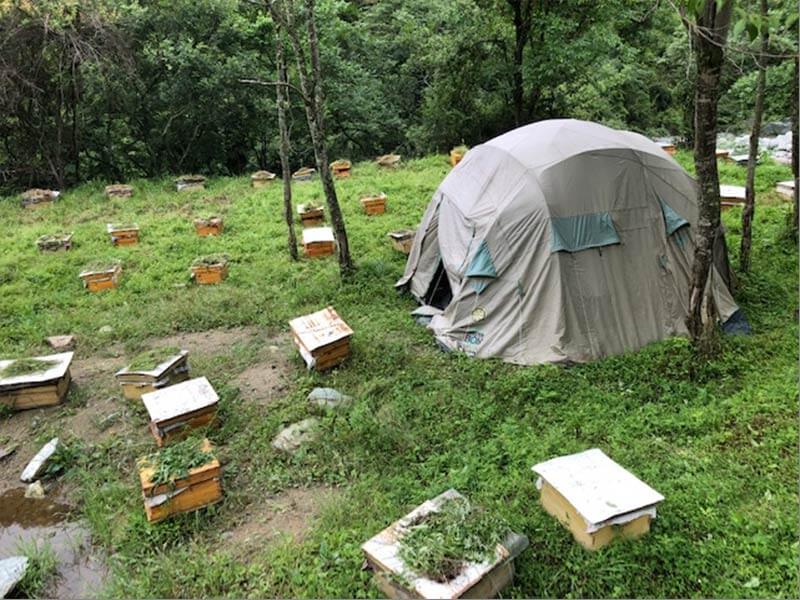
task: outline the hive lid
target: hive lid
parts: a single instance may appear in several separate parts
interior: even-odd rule
[[[663,496],[612,460],[599,449],[594,448],[583,452],[555,458],[535,465],[532,469],[561,494],[584,518],[592,529],[622,515],[638,516],[643,509],[647,509],[664,500]]]
[[[136,223],[124,224],[119,224],[107,223],[107,232],[112,233],[118,231],[139,231],[139,227]]]
[[[387,235],[391,238],[397,240],[402,240],[407,239],[415,235],[416,231],[411,229],[406,229],[404,230],[398,230],[390,232]]]
[[[320,311],[293,319],[289,324],[294,334],[305,348],[310,352],[333,343],[352,336],[353,331],[339,316],[331,306]]]
[[[165,421],[188,413],[197,411],[218,404],[218,395],[205,377],[193,379],[142,395],[142,400],[150,416],[151,421],[158,422]]]
[[[720,195],[722,198],[735,199],[744,201],[746,198],[746,192],[745,187],[725,184],[720,184]]]
[[[56,380],[62,378],[68,370],[75,352],[65,352],[56,354],[32,357],[33,359],[49,361],[54,363],[43,371],[32,373],[8,377],[0,377],[0,388],[5,388],[24,387]],[[17,359],[7,359],[5,360],[0,360],[0,372],[1,372]]]
[[[371,561],[390,573],[407,580],[409,589],[422,598],[458,598],[477,583],[490,571],[503,561],[514,558],[528,546],[527,538],[513,534],[502,544],[497,545],[494,559],[481,562],[467,563],[458,576],[446,582],[439,582],[418,575],[408,569],[400,557],[400,541],[407,525],[436,510],[444,501],[464,497],[454,489],[450,489],[435,498],[428,500],[363,544],[361,549]]]
[[[303,230],[303,244],[306,244],[320,242],[334,242],[335,240],[332,228],[328,227],[317,227],[313,228],[308,228]]]
[[[183,359],[189,355],[188,351],[182,350],[179,352],[169,357],[157,365],[151,370],[130,370],[128,366],[125,367],[116,373],[116,377],[128,375],[141,375],[156,378],[160,377],[171,368]]]

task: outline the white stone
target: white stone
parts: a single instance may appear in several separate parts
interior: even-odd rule
[[[21,581],[25,574],[28,564],[28,558],[23,556],[14,556],[0,560],[0,598],[5,598],[8,593],[12,591],[17,584]]]
[[[331,388],[325,388],[317,387],[310,392],[307,398],[310,402],[320,408],[328,410],[333,410],[348,406],[352,401],[352,397],[346,395],[341,393],[335,389]]]
[[[25,498],[34,499],[43,499],[45,496],[45,491],[40,481],[37,480],[27,486],[25,493]]]
[[[59,444],[59,438],[55,437],[43,446],[40,450],[28,464],[25,468],[20,478],[23,483],[30,483],[37,479],[40,473],[47,462],[56,451]]]
[[[315,418],[308,418],[287,427],[277,434],[272,443],[273,448],[286,452],[292,453],[304,444],[312,441],[318,436],[318,430],[319,420]]]

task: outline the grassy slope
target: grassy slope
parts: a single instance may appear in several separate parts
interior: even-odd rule
[[[137,181],[134,199],[106,201],[99,182],[71,191],[54,207],[25,212],[12,202],[0,201],[0,223],[13,224],[0,239],[0,355],[42,350],[43,335],[70,331],[80,335],[83,352],[120,340],[133,352],[145,338],[170,332],[254,323],[285,332],[287,319],[332,303],[356,331],[353,357],[347,366],[325,376],[305,373],[296,358],[295,380],[285,398],[266,409],[245,404],[228,380],[254,360],[251,349],[234,348],[231,355],[193,365],[222,392],[222,426],[212,433],[226,461],[226,501],[217,507],[152,527],[145,524],[132,464],[147,445],[123,440],[87,449],[69,476],[81,484],[84,511],[98,543],[108,548],[115,575],[107,593],[114,596],[377,596],[361,566],[360,543],[418,503],[452,486],[499,513],[532,541],[521,557],[512,596],[796,596],[798,591],[797,456],[797,246],[782,237],[788,206],[768,206],[757,210],[753,273],[743,278],[739,299],[757,333],[749,338],[724,338],[718,359],[697,366],[684,340],[669,340],[632,354],[566,370],[551,366],[524,368],[439,353],[430,335],[407,316],[414,302],[391,289],[405,262],[389,248],[385,232],[417,223],[433,190],[448,170],[441,156],[409,163],[395,173],[380,173],[371,165],[356,165],[354,177],[338,185],[359,270],[353,282],[341,285],[334,260],[290,262],[286,254],[279,186],[253,192],[244,178],[213,180],[207,193],[176,195],[169,181]],[[544,459],[597,445],[667,496],[651,534],[638,543],[618,543],[599,553],[586,553],[538,505],[531,465]],[[244,563],[220,548],[220,533],[242,506],[273,491],[313,482],[346,486],[347,494],[326,511],[299,547],[288,542],[263,548]],[[310,413],[303,396],[316,384],[335,386],[358,398],[346,418],[325,418],[323,439],[290,459],[276,454],[268,444],[280,426]],[[84,293],[76,273],[89,260],[117,257],[125,263],[121,289],[96,296]],[[225,250],[234,261],[226,284],[210,288],[186,286],[189,265],[196,255]],[[112,249],[105,233],[105,221],[136,221],[143,228],[140,246]],[[32,244],[37,236],[61,228],[75,232],[76,248],[67,254],[39,255]],[[220,239],[197,239],[189,218],[217,210],[226,216],[226,232]],[[359,211],[358,194],[378,190],[389,194],[389,213],[369,219]],[[297,202],[320,194],[318,182],[296,185]],[[725,214],[736,259],[738,209]],[[745,171],[725,166],[725,181],[736,184]],[[786,169],[769,168],[770,177],[788,179]],[[105,338],[96,332],[106,323],[115,329]],[[226,194],[230,205],[208,200]],[[760,192],[773,185],[761,176]]]

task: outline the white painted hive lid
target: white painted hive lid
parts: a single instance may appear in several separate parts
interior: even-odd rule
[[[740,186],[730,185],[724,184],[720,184],[720,196],[723,198],[731,198],[745,200],[746,196],[746,192],[744,187]]]
[[[664,500],[663,496],[612,460],[599,449],[594,448],[583,452],[555,458],[536,465],[531,469],[559,492],[584,518],[590,526],[590,531],[605,523],[623,515],[629,515],[631,519],[622,519],[614,522],[627,522],[640,515],[648,513],[655,517],[655,512],[645,510]]]
[[[153,422],[159,422],[167,420],[217,404],[218,396],[209,382],[205,377],[193,379],[142,395],[142,400]]]
[[[428,500],[363,544],[362,551],[374,562],[391,573],[407,580],[410,588],[421,598],[432,599],[458,598],[477,583],[498,564],[506,559],[513,558],[527,546],[527,541],[512,551],[498,543],[494,560],[477,563],[468,563],[458,576],[443,583],[419,576],[408,569],[399,555],[400,547],[399,541],[407,524],[437,510],[444,501],[454,498],[464,498],[456,490],[450,489],[435,498]]]
[[[334,236],[332,228],[328,227],[319,227],[315,228],[308,228],[303,230],[303,244],[307,244],[317,242],[334,242]]]
[[[336,312],[331,306],[320,311],[293,319],[289,324],[292,331],[302,345],[310,352],[349,337],[353,335],[353,331]]]
[[[50,355],[30,357],[34,359],[54,362],[48,369],[38,372],[10,377],[0,378],[0,387],[36,384],[59,379],[65,375],[71,363],[74,352],[67,352]],[[0,360],[0,372],[16,360],[14,359],[8,359],[6,360]]]

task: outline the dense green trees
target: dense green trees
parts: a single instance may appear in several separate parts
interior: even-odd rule
[[[475,144],[521,123],[544,118],[568,116],[599,121],[652,134],[692,135],[694,74],[687,35],[672,4],[646,0],[379,0],[320,0],[317,7],[331,157],[365,158],[389,151],[413,154],[442,150],[459,143]],[[241,84],[240,79],[275,80],[275,26],[257,2],[227,0],[0,0],[0,186],[67,185],[89,178],[115,179],[182,172],[237,173],[260,167],[278,170],[279,135],[273,89]],[[720,126],[744,130],[751,115],[756,64],[733,56],[721,79]],[[789,117],[791,68],[788,60],[770,62],[764,119]],[[315,159],[302,106],[295,94],[286,120],[292,137],[292,164],[311,164]]]

